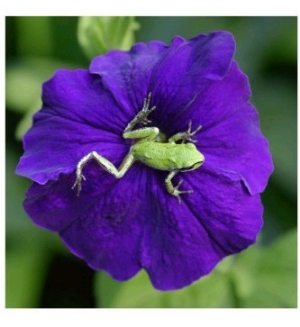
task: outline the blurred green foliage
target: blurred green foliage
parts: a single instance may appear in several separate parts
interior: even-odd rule
[[[151,286],[145,273],[141,273],[131,281],[121,284],[114,281],[104,273],[95,274],[80,260],[69,254],[57,236],[34,226],[22,208],[22,203],[29,181],[14,175],[14,170],[22,153],[20,138],[31,124],[31,115],[41,107],[41,83],[50,77],[56,68],[87,68],[89,64],[86,47],[78,44],[78,17],[6,17],[6,235],[6,306],[11,308],[40,307],[92,307],[97,305],[101,307],[296,307],[296,240],[297,212],[297,158],[297,17],[136,17],[140,29],[135,32],[135,40],[144,42],[154,39],[162,40],[169,44],[175,34],[188,38],[203,32],[225,29],[233,33],[237,43],[236,58],[242,70],[249,76],[253,92],[252,101],[260,113],[261,127],[269,141],[274,160],[275,170],[262,197],[265,209],[264,217],[265,223],[260,239],[260,243],[239,254],[222,262],[213,273],[183,290],[163,293],[155,291]],[[85,33],[85,44],[91,44],[95,34]],[[129,22],[132,18],[123,18],[123,23]],[[93,54],[98,49],[92,49],[88,56]],[[91,291],[95,280],[95,294]],[[106,47],[115,47],[113,42]],[[73,288],[78,296],[74,296]]]
[[[134,17],[111,17],[80,17],[78,24],[78,41],[86,55],[91,59],[98,55],[100,55],[112,49],[128,50],[134,43],[134,33],[139,27],[139,26]]]

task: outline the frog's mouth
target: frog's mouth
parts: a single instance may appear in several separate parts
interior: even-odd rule
[[[185,172],[194,170],[198,168],[203,164],[204,160],[202,161],[196,162],[196,163],[189,167],[182,169],[180,169],[181,172]]]

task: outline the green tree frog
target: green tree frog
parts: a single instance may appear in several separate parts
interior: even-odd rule
[[[201,126],[192,132],[191,129],[192,122],[190,121],[187,132],[180,132],[169,138],[167,142],[162,142],[159,137],[160,130],[156,127],[146,127],[132,130],[138,123],[146,124],[151,122],[146,118],[157,108],[154,106],[150,108],[151,92],[145,100],[142,109],[125,128],[122,135],[124,139],[137,139],[136,143],[132,145],[129,152],[124,159],[118,169],[108,160],[96,152],[92,151],[80,159],[77,165],[76,172],[76,180],[72,188],[73,190],[77,185],[77,195],[79,195],[82,188],[81,183],[85,178],[82,172],[85,165],[89,160],[94,159],[103,169],[117,178],[122,178],[127,171],[128,171],[135,161],[139,161],[152,168],[170,172],[165,180],[165,185],[168,192],[177,198],[180,204],[180,194],[188,193],[192,193],[194,190],[179,190],[182,180],[175,186],[173,186],[172,179],[177,173],[191,171],[200,167],[204,161],[204,156],[198,150],[194,144],[196,141],[190,138],[200,130]],[[175,143],[179,141],[182,143]],[[185,143],[187,141],[190,143]]]

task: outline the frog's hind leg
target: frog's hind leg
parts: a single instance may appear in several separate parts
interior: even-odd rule
[[[73,190],[77,185],[77,195],[79,195],[82,189],[82,180],[87,180],[82,173],[83,168],[88,161],[92,159],[96,161],[103,169],[118,179],[124,176],[124,175],[136,160],[133,155],[129,152],[124,159],[118,169],[108,160],[102,156],[97,153],[96,151],[92,151],[85,156],[81,158],[77,165],[76,172],[76,180],[72,188]]]

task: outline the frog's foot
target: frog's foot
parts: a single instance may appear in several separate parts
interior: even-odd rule
[[[180,205],[181,201],[180,195],[183,194],[188,194],[193,192],[193,190],[179,190],[179,188],[183,182],[183,180],[180,180],[178,184],[174,187],[172,183],[172,178],[179,172],[177,171],[174,171],[170,172],[165,181],[166,187],[168,192],[172,195],[176,197]]]
[[[154,106],[150,108],[151,94],[152,96],[151,92],[149,92],[148,97],[144,99],[143,107],[133,119],[129,123],[125,128],[123,134],[126,133],[130,132],[135,126],[135,125],[140,123],[141,124],[146,125],[152,122],[146,118],[156,109],[156,106]]]
[[[187,132],[181,134],[183,135],[181,135],[182,143],[183,143],[187,141],[189,142],[196,143],[197,141],[192,139],[191,137],[195,135],[202,127],[200,124],[194,131],[191,130],[192,126],[192,121],[190,120],[188,127],[188,128]]]
[[[150,91],[147,98],[144,98],[144,101],[142,110],[138,113],[137,118],[139,115],[138,122],[144,125],[146,125],[152,122],[152,121],[147,119],[148,115],[150,115],[156,108],[156,106],[152,106],[150,109],[150,103],[152,94]]]
[[[201,128],[202,127],[201,125],[196,129],[193,131],[191,130],[192,126],[192,121],[190,121],[188,126],[188,130],[185,132],[180,132],[174,135],[170,138],[169,138],[168,142],[173,143],[175,143],[181,140],[181,143],[189,142],[196,143],[197,141],[192,139],[191,137],[195,135]]]
[[[81,170],[77,170],[76,173],[76,180],[72,187],[72,189],[75,189],[77,185],[77,195],[78,197],[82,189],[82,184],[81,186],[82,180],[86,180],[85,176],[82,174]]]
[[[179,188],[183,182],[183,180],[180,180],[178,184],[174,187],[171,194],[177,198],[179,204],[181,204],[181,200],[180,195],[183,194],[188,194],[193,193],[193,190],[179,190]]]

